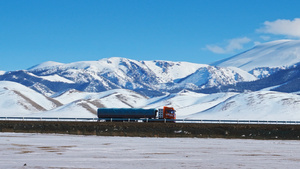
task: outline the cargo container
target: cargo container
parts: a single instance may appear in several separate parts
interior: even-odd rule
[[[97,114],[99,119],[106,119],[110,118],[117,119],[176,119],[176,115],[175,111],[173,107],[163,107],[163,109],[152,109],[132,108],[100,108],[97,110]]]

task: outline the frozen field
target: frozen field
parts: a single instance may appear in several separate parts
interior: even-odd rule
[[[300,141],[266,140],[221,139],[178,138],[150,138],[128,137],[81,136],[75,135],[13,133],[12,133],[0,133],[0,168],[120,168],[124,169],[141,168],[226,168],[230,169],[235,168],[298,168],[300,161]]]

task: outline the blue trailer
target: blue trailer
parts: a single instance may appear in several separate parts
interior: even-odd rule
[[[97,111],[98,118],[137,118],[135,119],[144,118],[156,118],[158,109],[150,109],[132,108],[99,108]]]

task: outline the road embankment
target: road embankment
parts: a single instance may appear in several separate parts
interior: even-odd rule
[[[217,123],[213,124],[199,123],[144,123],[122,122],[86,122],[52,121],[4,121],[0,121],[0,132],[14,132],[37,133],[53,133],[66,134],[87,135],[110,136],[125,136],[148,137],[186,137],[209,138],[235,138],[258,139],[285,139],[296,140],[300,139],[300,125],[270,124],[221,124]]]

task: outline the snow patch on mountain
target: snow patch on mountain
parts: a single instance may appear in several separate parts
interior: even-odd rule
[[[46,80],[54,82],[58,82],[71,83],[75,83],[75,82],[60,76],[56,74],[52,75],[46,76],[38,76]]]

